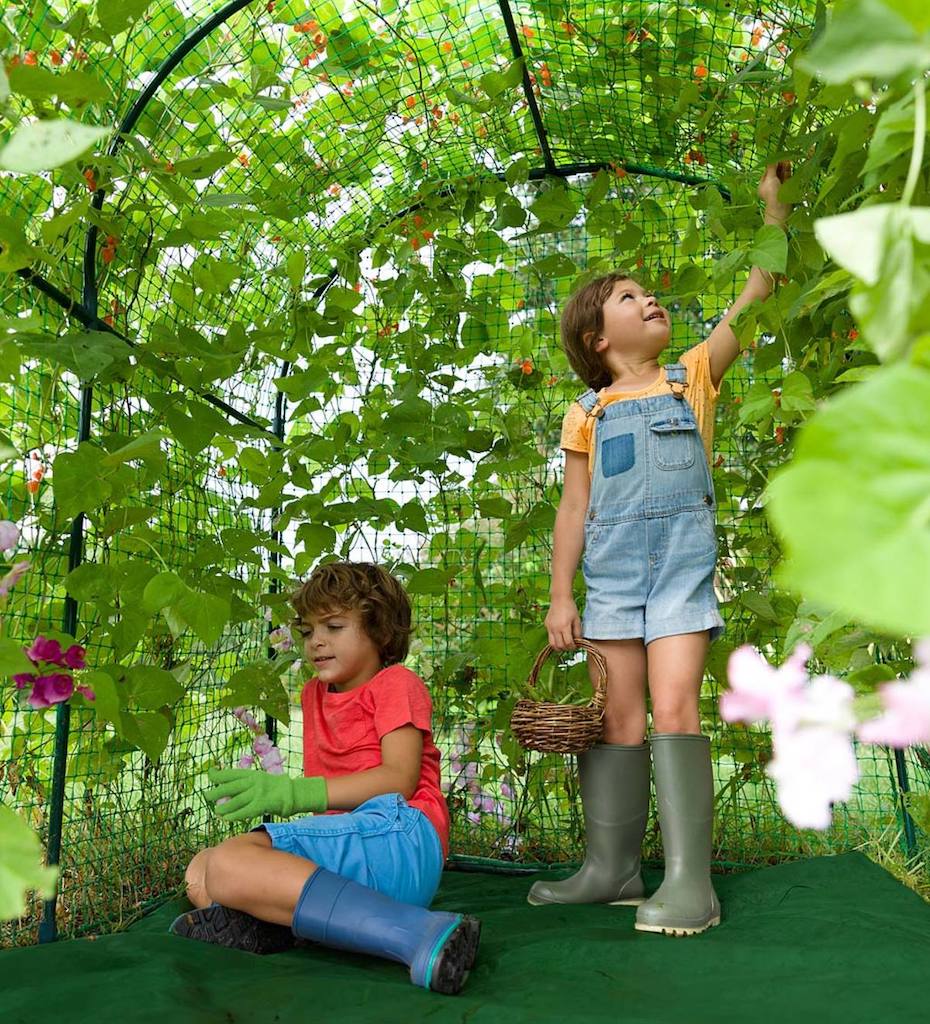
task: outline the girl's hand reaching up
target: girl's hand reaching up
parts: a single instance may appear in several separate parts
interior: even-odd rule
[[[581,621],[574,599],[568,598],[561,600],[553,601],[546,616],[545,623],[549,639],[549,644],[557,651],[567,650],[577,646],[577,639],[581,637]]]
[[[789,162],[781,162],[768,165],[758,186],[758,194],[765,204],[765,222],[769,224],[778,224],[783,226],[791,211],[791,205],[780,201],[778,195],[780,187],[791,175],[791,166]]]

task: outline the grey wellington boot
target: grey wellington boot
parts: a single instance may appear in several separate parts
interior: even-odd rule
[[[663,841],[665,864],[665,878],[658,891],[639,907],[636,914],[635,929],[674,935],[689,935],[701,932],[720,923],[720,905],[712,885],[710,874],[713,812],[713,782],[709,739],[705,736],[690,734],[659,734],[651,737],[655,775],[658,817]]]
[[[528,902],[534,905],[594,903],[637,905],[644,900],[644,888],[640,873],[641,851],[648,811],[649,793],[649,749],[646,743],[639,745],[599,744],[578,756],[579,774],[585,823],[586,855],[582,868],[569,878],[558,882],[535,881],[528,895]]]

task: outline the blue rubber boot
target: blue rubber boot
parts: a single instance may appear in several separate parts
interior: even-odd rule
[[[397,901],[377,891],[318,867],[306,883],[294,911],[292,930],[297,937],[311,940],[331,947],[374,955],[407,964],[413,984],[444,994],[454,994],[460,991],[474,962],[480,935],[480,923],[477,919],[457,914],[433,911]]]

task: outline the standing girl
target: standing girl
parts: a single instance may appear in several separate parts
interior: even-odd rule
[[[637,905],[636,929],[680,935],[699,933],[720,922],[720,906],[710,879],[714,794],[709,739],[700,733],[699,697],[709,644],[723,629],[713,585],[716,554],[715,503],[710,467],[715,407],[721,379],[741,350],[730,323],[742,308],[771,294],[772,276],[754,266],[740,296],[705,341],[685,352],[679,362],[660,367],[658,358],[670,342],[670,317],[654,296],[621,272],[590,281],[568,301],[561,319],[562,341],[572,367],[591,389],[572,405],[564,420],[561,446],[566,452],[563,492],[554,528],[551,603],[546,622],[550,644],[559,651],[574,647],[579,636],[595,644],[608,663],[608,695],[603,742],[578,757],[587,847],[582,869],[563,882],[535,882],[528,897],[530,904],[603,903]],[[646,901],[640,870],[641,847],[648,813],[650,744],[645,743],[647,679],[652,708],[652,758],[666,870],[661,888]],[[768,167],[759,186],[767,223],[783,226],[791,209],[776,197],[790,170],[781,164]],[[583,621],[579,616],[571,590],[581,552],[587,594]]]

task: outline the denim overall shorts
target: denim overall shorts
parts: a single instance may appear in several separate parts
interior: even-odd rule
[[[664,636],[709,630],[711,641],[724,630],[713,585],[717,549],[713,484],[695,414],[684,396],[688,370],[679,363],[665,367],[670,393],[641,399],[620,400],[601,408],[594,390],[587,392],[578,400],[589,416],[596,416],[592,438],[594,460],[589,502],[585,523],[583,571],[587,592],[582,627],[583,637],[594,640],[643,638],[645,644]]]

